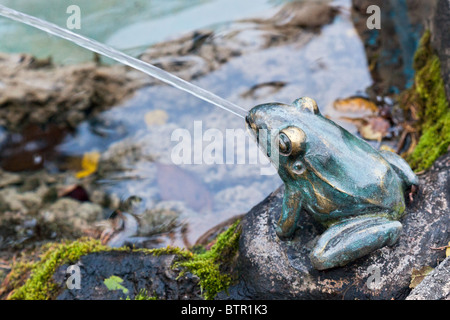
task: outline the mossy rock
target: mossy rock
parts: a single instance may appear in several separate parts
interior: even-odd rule
[[[413,169],[418,172],[429,168],[439,156],[443,155],[447,150],[450,144],[450,111],[448,99],[446,95],[444,82],[441,75],[441,62],[431,46],[431,35],[428,30],[422,38],[414,60],[414,67],[416,71],[414,86],[403,94],[404,99],[403,108],[407,111],[412,104],[416,107],[417,117],[416,128],[420,134],[420,138],[417,145],[412,153],[406,156],[407,160]]]
[[[198,254],[184,249],[169,247],[154,249],[131,249],[126,247],[115,249],[104,246],[97,240],[84,238],[74,241],[47,244],[41,248],[31,257],[23,257],[13,264],[12,269],[0,288],[0,297],[17,300],[76,299],[154,299],[213,299],[218,292],[225,291],[236,280],[232,273],[240,235],[240,222],[238,221],[217,237],[211,249]],[[66,283],[71,273],[67,271],[69,266],[75,264],[80,267],[80,289],[69,289]],[[113,290],[104,283],[106,279],[121,279],[121,288],[127,290]],[[144,291],[154,293],[154,295],[143,294]]]
[[[83,238],[77,241],[46,244],[34,254],[40,256],[35,262],[29,258],[25,257],[14,263],[11,271],[4,281],[1,287],[1,292],[6,292],[10,290],[7,297],[12,300],[44,300],[52,298],[55,294],[58,288],[56,284],[52,281],[52,277],[57,268],[62,264],[75,262],[84,255],[90,253],[109,250],[108,248],[100,244],[97,240],[87,238]]]

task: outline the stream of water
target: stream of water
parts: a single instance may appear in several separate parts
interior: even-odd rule
[[[119,62],[141,71],[157,79],[189,93],[218,107],[226,110],[242,118],[245,118],[246,110],[239,106],[193,84],[163,70],[143,61],[130,56],[111,47],[75,33],[43,20],[6,7],[0,4],[0,15],[31,26],[51,34],[67,40],[91,51],[101,54]]]

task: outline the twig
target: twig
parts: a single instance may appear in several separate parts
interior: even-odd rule
[[[4,269],[7,270],[11,269],[11,266],[8,264],[1,262],[0,263],[0,269]]]
[[[445,245],[447,246],[437,247],[430,247],[430,249],[435,250],[444,250],[448,248],[450,248],[450,245]]]

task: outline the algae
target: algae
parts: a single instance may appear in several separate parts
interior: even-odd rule
[[[406,155],[406,159],[414,170],[414,171],[419,172],[429,168],[439,156],[443,155],[447,151],[450,144],[450,114],[449,103],[445,91],[444,81],[441,75],[441,65],[438,57],[431,47],[431,33],[428,31],[424,33],[414,58],[414,68],[416,72],[413,87],[405,92],[403,97],[405,101],[403,107],[406,110],[414,106],[417,120],[415,125],[420,137],[417,145],[411,153]]]

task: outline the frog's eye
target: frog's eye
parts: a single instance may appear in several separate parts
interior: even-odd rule
[[[306,140],[306,136],[304,132],[300,129],[296,127],[289,127],[282,130],[279,134],[278,138],[279,152],[284,156],[296,155],[300,153],[300,152],[304,150],[304,144]]]
[[[278,139],[279,147],[279,151],[282,155],[287,156],[289,156],[292,152],[292,145],[290,140],[286,134],[284,133],[280,133]]]
[[[299,109],[299,110],[307,112],[314,114],[319,114],[320,112],[317,105],[316,101],[308,97],[304,97],[298,99],[293,102],[293,105]]]

